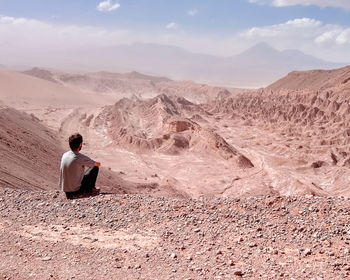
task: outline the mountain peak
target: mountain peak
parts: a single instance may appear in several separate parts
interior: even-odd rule
[[[258,43],[247,49],[246,51],[261,50],[267,50],[276,52],[280,52],[279,51],[272,47],[272,46],[265,42],[262,42]]]
[[[280,54],[280,51],[277,50],[267,43],[265,42],[261,42],[257,44],[256,44],[244,51],[241,55],[259,56],[260,57],[262,55],[271,54],[273,55]]]

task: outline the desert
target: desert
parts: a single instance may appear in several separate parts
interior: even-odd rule
[[[134,73],[127,74],[99,73],[80,75],[65,73],[52,73],[47,70],[34,69],[23,73],[4,71],[0,73],[2,78],[1,89],[3,103],[2,115],[4,126],[3,137],[7,135],[3,151],[21,150],[26,158],[35,158],[34,164],[48,163],[48,172],[52,179],[50,189],[54,189],[54,179],[61,153],[65,147],[64,140],[74,131],[82,132],[85,140],[84,150],[104,163],[109,177],[131,181],[137,184],[153,185],[145,191],[192,198],[213,197],[238,197],[275,194],[286,195],[348,196],[348,121],[347,114],[350,106],[348,102],[350,69],[346,67],[334,70],[314,70],[303,72],[293,72],[265,88],[240,92],[236,90],[186,82],[181,82]],[[27,100],[25,94],[19,99],[15,98],[13,92],[25,92],[24,87],[32,88]],[[40,145],[33,135],[43,138],[42,146],[46,149],[41,155],[36,147]],[[6,160],[9,164],[14,161],[13,174],[18,155]],[[106,185],[100,181],[101,188],[114,189],[113,185]],[[100,84],[109,85],[108,89],[101,90]],[[18,137],[22,138],[20,143],[15,143]],[[27,181],[33,187],[39,185]],[[5,182],[5,187],[14,186]],[[26,177],[25,170],[20,172]]]
[[[278,279],[303,280],[350,279],[350,21],[350,2],[341,0],[278,0],[202,1],[112,0],[71,1],[1,0],[0,8],[0,280],[40,280],[44,279],[71,280],[191,280]]]
[[[135,73],[121,74],[105,72],[79,75],[36,68],[26,72],[1,71],[1,163],[0,167],[1,197],[1,217],[0,226],[3,260],[1,270],[3,279],[230,279],[238,278],[259,279],[327,279],[331,274],[340,279],[348,278],[348,232],[347,221],[349,168],[348,141],[348,103],[350,67],[340,69],[293,72],[265,88],[241,91],[190,82],[182,82]],[[73,130],[84,134],[84,152],[104,163],[97,184],[103,193],[99,196],[68,201],[58,187],[59,160],[67,146],[67,138]],[[21,98],[15,98],[14,93],[22,93]]]

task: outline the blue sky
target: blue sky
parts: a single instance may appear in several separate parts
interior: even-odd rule
[[[36,0],[0,0],[0,53],[9,53],[11,48],[17,48],[19,52],[20,46],[26,45],[29,49],[52,48],[58,47],[62,48],[77,47],[82,44],[101,45],[127,44],[139,41],[166,44],[179,46],[191,51],[220,55],[234,55],[263,40],[278,49],[299,49],[327,60],[340,61],[350,61],[350,20],[350,0],[175,0]]]
[[[113,27],[142,27],[146,26],[163,27],[168,21],[175,21],[184,25],[188,28],[201,32],[212,31],[222,32],[233,31],[254,26],[270,25],[298,18],[314,18],[327,23],[345,25],[350,25],[350,11],[343,8],[331,7],[324,8],[317,6],[303,6],[299,5],[283,7],[276,7],[272,5],[264,5],[243,0],[175,0],[123,0],[111,2],[120,4],[119,8],[110,12],[100,12],[96,8],[101,1],[81,0],[0,0],[0,14],[15,17],[32,18],[50,22],[65,24],[90,25]],[[197,10],[196,16],[190,16],[186,13],[191,10]]]

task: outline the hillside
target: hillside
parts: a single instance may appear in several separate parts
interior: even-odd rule
[[[106,98],[99,98],[96,96],[71,89],[50,81],[33,77],[17,72],[0,70],[0,99],[8,105],[16,108],[33,109],[42,109],[48,107],[56,107],[91,106],[95,106],[99,104],[105,104],[109,100]]]
[[[333,70],[323,70],[301,71],[295,71],[290,73],[285,77],[277,81],[271,85],[267,87],[267,90],[279,91],[284,89],[287,90],[319,90],[334,89],[340,91],[349,90],[350,86],[350,66],[345,67]]]
[[[143,99],[148,98],[152,98],[160,94],[175,95],[179,95],[195,103],[205,103],[214,100],[218,94],[227,93],[226,89],[218,87],[214,87],[189,81],[174,81],[164,77],[145,75],[137,72],[123,73],[101,72],[97,72],[82,74],[73,74],[60,72],[38,68],[34,68],[23,72],[24,74],[45,80],[57,83],[74,91],[108,96],[116,101],[122,98],[131,98],[135,97]]]
[[[67,137],[74,131],[79,130],[88,142],[84,149],[90,155],[105,163],[111,173],[117,175],[119,182],[134,182],[122,191],[119,187],[118,192],[141,193],[197,198],[204,197],[241,197],[277,194],[286,195],[349,196],[350,158],[347,147],[350,142],[348,129],[349,123],[349,66],[340,69],[293,72],[265,89],[245,91],[235,91],[188,82],[175,82],[164,78],[135,73],[120,74],[103,72],[78,75],[32,68],[27,74],[38,76],[31,81],[78,92],[80,95],[89,93],[96,98],[100,96],[99,103],[106,102],[105,97],[116,98],[114,105],[103,104],[106,106],[83,104],[65,109],[48,108],[40,110],[27,110],[55,130],[63,137]],[[193,102],[183,96],[189,96],[198,102]],[[105,91],[100,87],[94,88],[94,84],[104,86]],[[207,103],[198,104],[199,100],[207,100]],[[66,102],[63,94],[61,102]],[[46,80],[54,79],[55,83]]]
[[[67,145],[66,140],[60,135],[44,126],[33,114],[31,115],[18,111],[12,108],[3,106],[0,110],[0,188],[9,188],[31,190],[59,190],[58,184],[60,160],[63,152],[67,150]],[[121,178],[121,175],[107,169],[106,166],[102,166],[100,174],[98,178],[97,185],[103,192],[125,194],[151,194],[155,196],[165,195],[173,197],[184,197],[187,196],[167,185],[162,185],[155,183],[140,183]]]
[[[159,198],[147,196],[105,195],[79,200],[68,200],[55,192],[33,192],[0,188],[0,195],[0,271],[3,279],[63,279],[69,278],[89,280],[94,279],[203,279],[325,279],[331,277],[335,279],[349,279],[349,227],[348,223],[350,202],[344,199],[312,197],[293,197],[285,198],[276,196],[241,199],[212,199],[198,200]]]
[[[58,188],[58,177],[60,155],[63,151],[54,132],[44,127],[34,115],[29,115],[7,107],[0,107],[0,183],[1,187],[8,187],[33,190],[40,189],[52,190]]]
[[[349,167],[349,155],[347,147],[350,142],[348,128],[350,123],[349,114],[350,109],[349,105],[350,91],[348,80],[350,78],[349,67],[327,71],[315,70],[303,72],[293,72],[265,89],[254,92],[235,94],[225,98],[218,99],[214,105],[206,108],[213,114],[227,123],[229,118],[231,123],[241,123],[243,131],[241,141],[245,137],[254,141],[244,141],[255,155],[249,155],[252,161],[254,157],[263,158],[263,165],[272,172],[271,177],[274,182],[275,188],[281,188],[285,190],[297,189],[301,186],[306,186],[313,193],[320,195],[349,195],[348,185]],[[252,133],[255,137],[249,137]]]

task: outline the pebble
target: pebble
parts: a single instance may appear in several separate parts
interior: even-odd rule
[[[239,270],[235,270],[234,273],[234,275],[239,276],[243,276],[244,275],[243,271]]]
[[[304,256],[308,256],[312,254],[312,253],[311,249],[308,248],[304,250]]]

